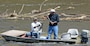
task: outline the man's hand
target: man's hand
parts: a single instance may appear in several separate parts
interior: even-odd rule
[[[51,24],[53,25],[55,22],[50,21]]]
[[[50,22],[53,26],[54,23],[58,23],[56,21],[54,22],[50,21]]]
[[[39,25],[37,26],[33,27],[35,28],[41,26]]]

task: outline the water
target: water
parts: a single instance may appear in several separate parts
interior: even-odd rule
[[[10,29],[17,29],[17,30],[26,30],[26,31],[30,31],[30,23],[32,22],[31,19],[24,19],[24,20],[6,20],[6,19],[0,19],[0,32],[4,32],[4,31],[10,30]],[[60,34],[67,32],[68,29],[70,28],[76,28],[79,29],[79,32],[81,32],[82,29],[87,29],[90,30],[90,24],[89,23],[90,23],[90,21],[81,21],[79,22],[79,21],[76,22],[76,21],[61,21],[59,22],[59,36]],[[20,42],[13,42],[11,41],[11,42],[7,42],[4,40],[3,39],[0,39],[0,44],[1,46],[37,46],[37,44],[41,46],[52,46],[52,45],[55,46],[55,45],[60,46],[61,45],[62,46],[65,46],[68,45],[68,46],[74,46],[74,45],[68,45],[68,44],[64,44],[64,43],[20,43]],[[47,23],[48,23],[48,20],[42,21],[43,22],[43,31],[46,32],[44,35],[46,35],[47,36],[47,28],[48,28],[48,24]],[[89,44],[84,46],[89,46]],[[78,46],[78,45],[75,45],[75,46]],[[82,46],[82,45],[79,45],[79,46]],[[90,43],[90,42],[89,42]]]
[[[56,0],[58,1],[54,0],[49,0],[43,5],[42,9],[45,10],[51,8],[53,8],[57,6],[61,6],[61,8],[56,11],[59,11],[61,14],[63,12],[67,14],[90,14],[90,9],[89,11],[90,6],[90,2],[89,4],[90,0],[79,0],[81,1],[75,0],[67,0],[69,1],[65,0]],[[25,4],[24,11],[23,9],[22,13],[28,13],[35,9],[38,10],[40,6],[40,4],[45,0],[32,0],[34,1],[30,0],[16,0],[18,1],[14,0],[0,0],[0,12],[1,14],[7,10],[5,9],[8,9],[8,13],[10,13],[14,11],[15,9],[17,13],[20,11],[22,5]],[[76,9],[73,9],[67,10],[68,7],[73,7]]]
[[[62,7],[56,11],[58,11],[58,13],[63,13],[63,12],[67,14],[90,14],[90,9],[89,11],[90,5],[90,0],[67,0],[69,1],[65,0],[48,0],[44,6],[43,5],[43,10],[45,10],[53,7],[53,8],[59,5],[60,6]],[[10,13],[14,11],[15,9],[17,13],[20,11],[22,5],[25,4],[24,11],[23,9],[22,14],[31,12],[31,11],[35,9],[38,10],[40,6],[40,5],[43,0],[0,0],[0,14],[3,14],[6,10],[7,8],[8,10],[7,14],[8,13]],[[8,30],[13,29],[23,30],[30,31],[31,27],[30,29],[30,25],[32,21],[32,20],[27,18],[23,20],[18,19],[20,20],[12,20],[0,19],[0,33]],[[86,29],[90,30],[90,21],[60,21],[59,24],[59,35],[65,32],[68,32],[66,31],[70,28],[75,28],[79,29],[79,31],[80,33],[82,29]],[[12,42],[7,42],[4,40],[0,38],[0,46],[38,46],[36,45],[41,46],[90,46],[89,44],[85,45],[80,45],[78,44],[72,45],[61,43],[32,43],[34,44],[30,43],[24,43],[14,42],[10,41]],[[43,31],[47,33],[43,34],[47,36],[48,21],[49,20],[44,20],[46,21],[42,21],[44,25],[43,26]],[[70,10],[66,9],[69,7],[75,7],[75,9],[68,9]]]

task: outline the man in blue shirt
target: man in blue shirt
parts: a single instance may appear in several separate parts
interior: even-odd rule
[[[57,39],[58,37],[58,25],[59,19],[59,15],[54,12],[56,12],[53,8],[52,10],[51,8],[50,13],[48,17],[49,22],[48,33],[47,39],[50,39],[52,34],[53,31],[54,33],[54,39]]]

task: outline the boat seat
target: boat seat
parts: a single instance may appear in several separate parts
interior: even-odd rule
[[[71,37],[70,33],[63,33],[61,36],[61,40],[70,40],[71,38]]]
[[[77,38],[79,34],[78,29],[68,29],[68,32],[66,32],[71,34],[71,38]]]

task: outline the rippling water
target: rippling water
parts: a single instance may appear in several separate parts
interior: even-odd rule
[[[67,0],[69,1],[65,0],[48,0],[43,6],[43,10],[45,10],[53,7],[53,8],[59,5],[60,6],[62,7],[56,11],[58,11],[58,13],[62,13],[63,12],[67,14],[90,14],[90,9],[89,11],[90,7],[90,0]],[[22,5],[24,4],[25,5],[24,9],[22,13],[28,13],[35,9],[38,10],[40,6],[40,5],[43,0],[0,0],[0,14],[4,13],[6,10],[7,8],[8,10],[7,14],[8,13],[10,13],[14,11],[15,9],[17,13],[20,11]],[[12,20],[0,19],[0,33],[8,30],[13,29],[23,30],[30,31],[30,23],[33,21],[31,19],[17,20]],[[90,21],[76,21],[78,22],[72,21],[74,22],[70,21],[60,21],[59,26],[59,35],[65,32],[70,28],[75,28],[79,29],[79,31],[80,33],[82,29],[86,29],[90,30]],[[86,45],[85,44],[81,45],[78,44],[72,45],[61,43],[32,43],[34,44],[30,43],[26,43],[14,42],[10,41],[12,42],[7,42],[4,40],[0,38],[0,46],[38,46],[36,45],[41,46],[90,46],[89,44],[90,42]],[[43,26],[43,31],[46,32],[47,32],[48,23],[47,25],[48,21],[46,20],[44,21],[42,21],[44,25]],[[76,9],[68,9],[70,10],[66,9],[69,7],[73,7]],[[46,35],[47,37],[47,34],[43,34]]]

